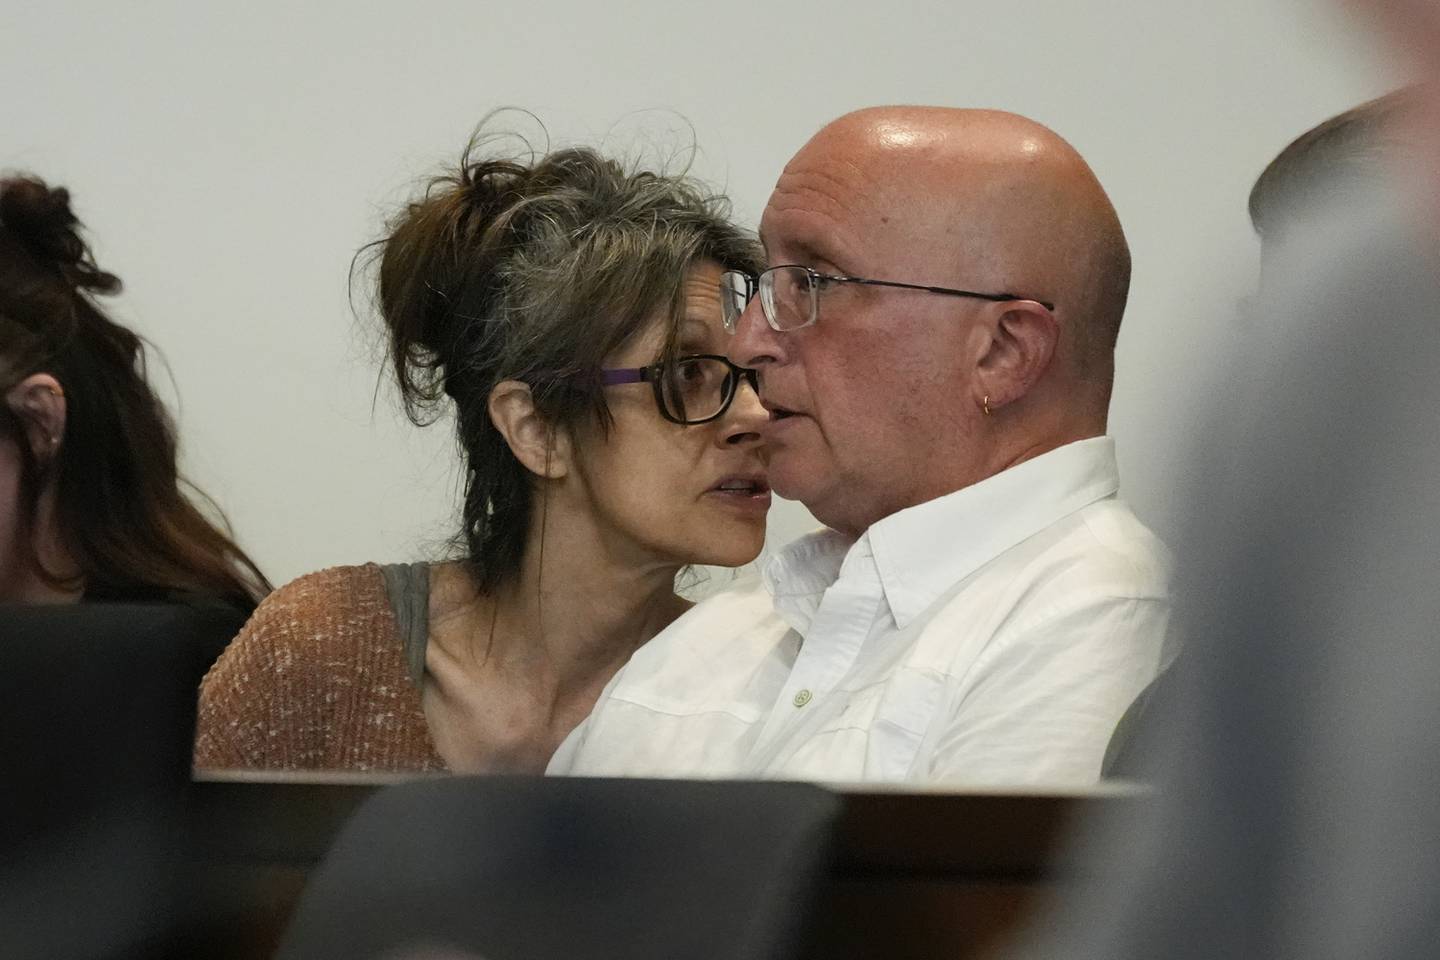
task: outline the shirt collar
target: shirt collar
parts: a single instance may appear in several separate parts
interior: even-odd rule
[[[958,491],[897,512],[872,525],[857,542],[828,528],[806,536],[780,550],[764,568],[763,578],[775,601],[776,612],[802,636],[806,634],[825,591],[838,580],[842,568],[872,559],[897,628],[903,629],[953,586],[1007,550],[1081,508],[1116,494],[1119,486],[1113,438],[1099,437],[1067,444]]]
[[[871,526],[864,536],[870,540],[885,593],[897,626],[903,629],[946,591],[1002,553],[1089,504],[1116,495],[1119,486],[1113,438],[1099,437],[1067,444],[958,491],[892,514]]]
[[[838,580],[842,565],[855,541],[835,530],[823,528],[815,532],[801,537],[778,551],[764,567],[761,577],[774,600],[776,612],[794,629],[803,636],[807,634],[824,592]]]

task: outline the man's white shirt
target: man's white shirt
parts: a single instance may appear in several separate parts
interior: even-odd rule
[[[1120,716],[1166,661],[1169,561],[1165,548],[1119,499],[1113,440],[1103,437],[1069,444],[954,493],[888,516],[853,541],[829,529],[802,538],[770,559],[761,584],[720,594],[695,606],[637,653],[606,687],[590,716],[561,746],[547,772],[560,775],[765,778],[962,784],[976,786],[1072,786],[1096,782],[1107,744]]]

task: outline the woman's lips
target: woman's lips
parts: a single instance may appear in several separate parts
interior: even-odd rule
[[[768,484],[763,478],[753,477],[727,477],[718,482],[707,491],[706,495],[735,506],[750,509],[767,509],[771,500],[771,493]]]
[[[768,484],[763,477],[755,476],[731,476],[723,478],[712,486],[709,492],[751,496],[764,495],[770,493]]]

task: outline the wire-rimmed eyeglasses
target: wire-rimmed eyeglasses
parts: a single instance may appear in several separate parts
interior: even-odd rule
[[[644,382],[651,383],[659,412],[666,420],[683,425],[703,424],[719,418],[728,410],[743,379],[758,395],[758,379],[756,370],[735,365],[726,357],[718,355],[686,355],[668,363],[662,362],[636,368],[602,369],[601,382],[605,386]]]
[[[998,302],[1027,301],[1037,303],[1051,311],[1055,310],[1053,303],[1011,293],[987,293],[908,283],[820,273],[812,268],[800,265],[778,265],[765,270],[757,278],[739,270],[725,271],[720,282],[723,321],[726,330],[732,334],[737,330],[740,316],[752,298],[759,294],[764,316],[771,328],[781,332],[802,328],[815,323],[818,315],[818,295],[828,284],[847,283],[897,288]]]

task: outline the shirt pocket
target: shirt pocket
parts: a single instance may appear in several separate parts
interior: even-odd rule
[[[940,678],[930,673],[902,669],[885,684],[876,708],[869,739],[866,762],[866,778],[895,782],[916,779],[915,770],[927,761],[921,754],[926,741],[926,733],[932,726],[943,695],[943,684]]]
[[[800,735],[801,745],[782,762],[785,775],[804,779],[904,781],[915,764],[931,718],[939,701],[940,684],[928,676],[904,670],[885,681],[852,691],[838,691],[830,695],[845,699],[843,708]]]

